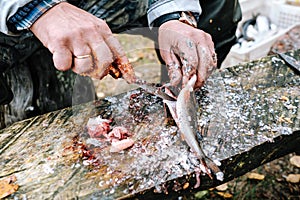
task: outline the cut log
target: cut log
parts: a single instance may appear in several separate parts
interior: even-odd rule
[[[200,107],[198,111],[198,121],[203,137],[201,144],[207,155],[213,159],[222,162],[220,167],[224,174],[224,182],[200,175],[201,182],[200,187],[194,188],[199,167],[199,163],[194,155],[180,137],[177,128],[171,120],[167,121],[164,112],[162,100],[138,89],[116,96],[46,114],[16,123],[0,131],[0,161],[1,165],[0,178],[5,178],[14,175],[17,179],[18,190],[7,198],[48,199],[90,199],[94,198],[103,199],[155,199],[159,198],[170,199],[183,194],[216,186],[242,175],[263,164],[292,152],[299,151],[300,135],[300,111],[299,107],[300,95],[300,77],[277,56],[271,56],[242,65],[216,71],[209,79],[204,87],[196,93]],[[118,153],[111,153],[109,143],[92,138],[88,135],[86,125],[89,118],[99,116],[105,119],[113,119],[112,126],[124,126],[133,134],[131,138],[135,141],[132,147]],[[289,53],[300,61],[299,50]]]

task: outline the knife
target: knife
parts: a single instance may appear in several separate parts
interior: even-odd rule
[[[134,73],[132,65],[129,63],[123,63],[118,59],[116,59],[111,65],[109,70],[109,74],[114,78],[116,79],[118,78],[122,78],[126,80],[128,84],[134,84],[138,86],[139,88],[143,89],[148,93],[155,95],[165,100],[173,101],[176,99],[162,91],[163,87],[158,87],[154,85],[156,84],[151,83],[147,83],[146,81],[136,77],[135,73]]]
[[[277,53],[280,57],[281,59],[285,61],[286,64],[295,70],[296,70],[297,73],[300,74],[300,61],[299,61],[294,58],[283,53],[277,52]]]

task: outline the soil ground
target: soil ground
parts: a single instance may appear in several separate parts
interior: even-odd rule
[[[243,199],[247,200],[254,199],[285,199],[296,200],[300,199],[300,187],[299,183],[292,183],[286,180],[289,174],[300,174],[300,169],[290,163],[290,158],[296,154],[290,154],[259,167],[251,172],[246,174],[231,181],[220,187],[195,193],[192,193],[188,196],[184,196],[179,199],[193,200],[200,199]],[[133,65],[135,69],[136,75],[150,82],[156,83],[160,83],[160,66],[154,50],[154,45],[152,41],[141,36],[117,35],[120,41],[125,50],[130,61]],[[129,85],[123,80],[116,80],[109,76],[101,80],[94,80],[96,88],[97,96],[100,98],[119,94],[135,88]],[[251,177],[252,173],[259,177]]]

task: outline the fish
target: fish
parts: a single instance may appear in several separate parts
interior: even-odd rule
[[[199,131],[198,127],[197,116],[197,111],[198,105],[195,97],[194,88],[193,90],[197,78],[195,74],[182,89],[177,97],[176,101],[172,101],[164,99],[163,102],[167,105],[174,120],[179,129],[182,138],[196,155],[204,169],[201,170],[208,175],[212,180],[213,178],[210,171],[211,169],[216,176],[217,180],[223,181],[224,174],[219,168],[216,163],[207,156],[206,155],[203,150],[197,139],[197,132]]]
[[[149,93],[157,96],[163,99],[163,101],[167,106],[173,118],[181,133],[182,138],[183,138],[190,148],[196,155],[200,162],[200,169],[202,165],[204,167],[201,170],[207,174],[212,180],[213,178],[210,171],[211,170],[215,173],[217,180],[223,181],[224,174],[219,168],[204,152],[197,139],[198,126],[197,121],[197,104],[194,91],[194,87],[197,79],[197,76],[194,74],[185,86],[181,90],[176,98],[174,95],[168,94],[168,90],[167,86],[157,87],[142,80],[136,77],[132,69],[133,69],[130,63],[123,64],[118,59],[115,65],[113,65],[110,72],[113,77],[118,78],[122,77],[130,84],[135,84]],[[165,88],[165,93],[160,89]]]

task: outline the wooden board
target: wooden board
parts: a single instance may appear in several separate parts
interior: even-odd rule
[[[203,190],[223,183],[215,179],[211,180],[206,176],[201,176],[201,187],[194,188],[196,181],[195,171],[199,164],[197,160],[180,137],[172,121],[166,119],[161,99],[147,94],[140,90],[134,90],[121,95],[53,112],[16,123],[9,127],[0,131],[0,178],[8,177],[12,175],[16,176],[19,190],[7,198],[48,199],[97,199],[155,199],[161,197],[170,199],[193,190]],[[206,85],[196,94],[200,107],[198,111],[199,125],[203,135],[202,146],[208,156],[221,162],[221,168],[225,174],[224,183],[245,173],[265,163],[294,151],[299,151],[300,133],[300,111],[299,107],[300,95],[300,76],[287,66],[277,57],[272,56],[256,61],[215,72],[209,79]],[[103,144],[89,137],[86,126],[88,119],[99,115],[103,118],[113,119],[113,126],[125,126],[132,132],[135,143],[133,147],[119,153],[110,153],[108,144]],[[299,51],[290,53],[300,61]]]

